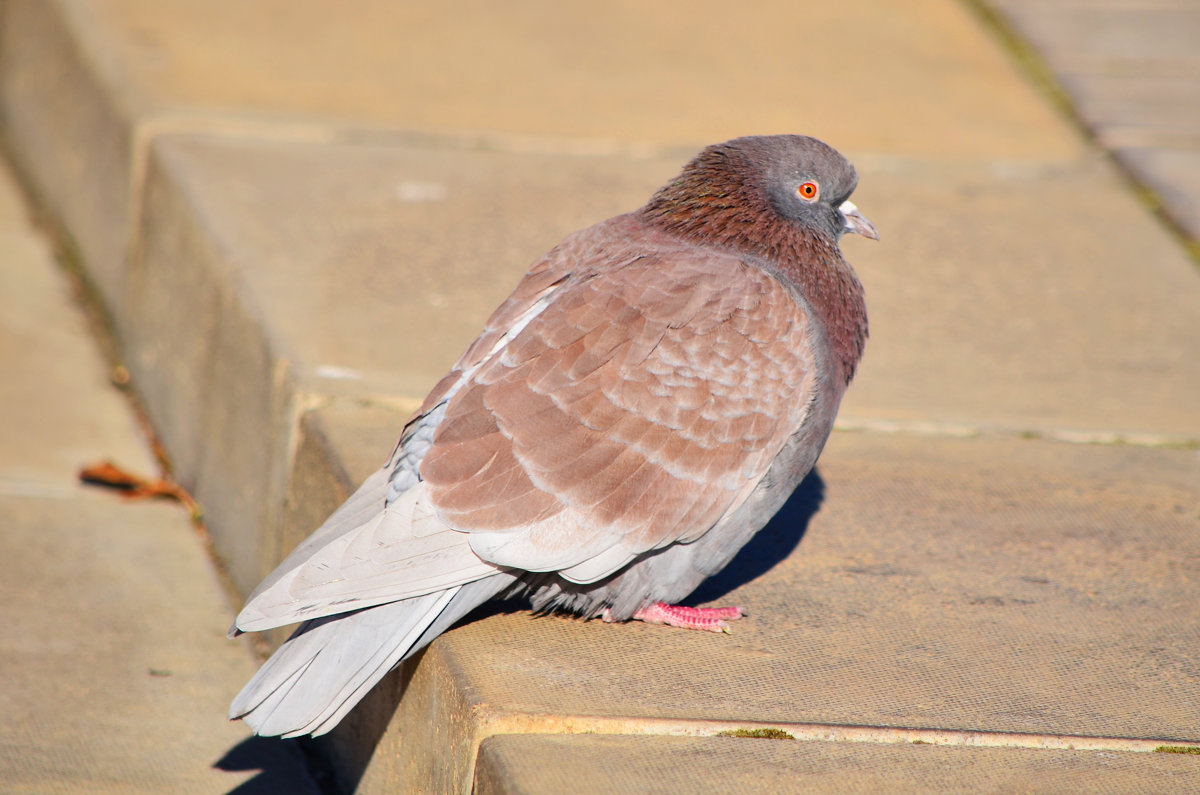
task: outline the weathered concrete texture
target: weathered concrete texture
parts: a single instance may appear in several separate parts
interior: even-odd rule
[[[750,582],[737,566],[706,586],[700,597],[747,606],[752,615],[729,638],[667,631],[648,625],[615,626],[514,613],[451,632],[441,650],[462,671],[479,701],[522,712],[619,715],[968,728],[1029,732],[1200,739],[1196,698],[1200,690],[1200,613],[1192,592],[1200,556],[1197,453],[1056,446],[1024,441],[937,441],[838,435],[821,470],[827,497],[797,551]],[[751,570],[788,549],[803,526],[800,511],[776,523],[744,557]]]
[[[1200,240],[1200,46],[1200,7],[1187,0],[1147,3],[1111,2],[1107,0],[1078,0],[1050,3],[1027,0],[987,0],[1033,45],[1070,98],[1079,117],[1128,169],[1164,199],[1164,209],[1194,240]]]
[[[875,167],[865,161],[856,202],[882,231],[879,245],[850,238],[842,246],[865,282],[872,335],[859,374],[842,407],[842,423],[877,426],[879,420],[1058,434],[1123,434],[1139,438],[1200,440],[1200,368],[1193,366],[1200,347],[1200,280],[1186,255],[1125,189],[1110,167],[1090,158],[1038,170],[998,162],[975,168],[959,163],[950,173],[930,161]]]
[[[75,474],[80,466],[109,457],[137,472],[155,472],[141,432],[119,393],[108,383],[98,350],[43,239],[33,229],[5,168],[0,173],[0,398],[0,590],[6,616],[0,630],[3,679],[0,689],[0,787],[7,793],[218,793],[240,786],[312,793],[302,763],[289,748],[249,741],[245,729],[222,718],[228,696],[255,667],[246,649],[223,638],[229,607],[202,542],[179,506],[164,504],[133,505],[78,485]]]
[[[266,529],[276,526],[283,498],[294,395],[289,359],[269,340],[266,323],[242,277],[247,262],[203,213],[198,213],[186,189],[178,189],[155,160],[147,175],[144,251],[130,274],[123,324],[124,352],[154,425],[172,455],[179,478],[202,502],[219,551],[238,587],[247,593],[277,553]]]
[[[482,743],[475,779],[474,795],[554,795],[565,792],[593,795],[687,792],[736,795],[752,792],[851,793],[886,792],[1076,792],[1147,793],[1179,792],[1200,786],[1200,767],[1192,758],[1163,754],[951,747],[905,744],[838,744],[724,737],[653,737],[578,735],[494,735]]]
[[[209,136],[165,136],[154,147],[148,188],[147,253],[134,272],[134,324],[176,321],[172,309],[160,310],[151,300],[174,289],[174,269],[186,268],[229,285],[221,294],[251,306],[270,347],[296,360],[304,375],[324,381],[330,391],[379,392],[420,397],[478,333],[482,323],[532,262],[572,230],[637,207],[692,154],[692,150],[651,158],[475,151],[452,146],[414,146],[400,142],[321,144],[231,141]],[[195,297],[198,321],[211,323],[213,298]],[[157,246],[178,241],[177,249],[159,253]],[[164,318],[142,319],[149,312],[162,312]],[[187,233],[173,234],[185,222]]]
[[[403,677],[390,677],[344,731],[379,737],[378,717],[401,703],[373,758],[356,760],[368,785],[400,780],[431,792],[465,789],[479,742],[494,733],[588,731],[587,719],[617,721],[630,730],[664,733],[702,721],[758,721],[1025,733],[1032,736],[1071,735],[1200,741],[1200,609],[1193,595],[1200,559],[1197,453],[998,439],[941,440],[838,433],[830,443],[816,480],[730,566],[696,594],[703,601],[744,605],[751,613],[726,636],[504,612],[456,628],[429,647],[406,686]]]
[[[245,727],[227,722],[223,715],[231,689],[254,669],[248,651],[222,636],[228,608],[205,554],[184,513],[175,505],[126,505],[110,495],[78,494],[69,498],[0,497],[0,546],[9,575],[0,579],[0,597],[7,613],[0,638],[5,663],[4,686],[0,690],[0,762],[5,792],[154,793],[224,793],[239,785],[280,787],[279,792],[313,792],[294,747],[248,741]]]

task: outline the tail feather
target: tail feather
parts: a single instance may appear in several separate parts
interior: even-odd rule
[[[341,707],[348,696],[361,684],[373,685],[400,661],[426,626],[454,596],[454,592],[441,592],[357,612],[308,622],[283,644],[239,694],[231,708],[231,716],[240,718],[258,734],[292,736],[311,733]]]
[[[389,671],[402,661],[426,646],[477,607],[488,601],[512,584],[517,578],[513,575],[505,573],[454,588],[453,596],[412,644],[407,652],[397,658],[384,672]],[[327,733],[342,720],[345,716],[367,693],[382,676],[363,680],[353,690],[343,692],[341,705],[318,725],[307,727],[299,733],[310,733],[317,736]]]
[[[261,690],[252,695],[257,699],[257,703],[252,704],[240,704],[236,700],[231,707],[231,719],[242,714],[251,714],[258,721],[260,726],[265,724],[282,704],[286,701],[289,695],[311,665],[314,658],[310,656],[288,673],[285,679],[271,690]],[[249,685],[247,685],[239,695],[239,699],[249,695]],[[235,715],[235,710],[240,710]]]
[[[247,605],[253,604],[257,597],[269,590],[309,559],[316,550],[329,543],[331,539],[351,528],[364,524],[381,511],[389,488],[389,469],[385,467],[372,473],[348,499],[310,536],[292,551],[284,561],[261,582],[247,598]],[[235,621],[228,631],[228,637],[233,638],[245,631]]]
[[[231,719],[240,718],[259,735],[288,737],[329,732],[384,675],[466,614],[513,583],[515,576],[502,573],[443,591],[305,622],[275,653],[235,698],[230,710]]]

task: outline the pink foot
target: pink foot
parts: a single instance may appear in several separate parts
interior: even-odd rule
[[[726,633],[732,632],[725,620],[736,620],[748,613],[741,607],[689,607],[658,602],[636,612],[631,618],[649,623],[689,629]],[[607,621],[611,621],[607,610],[602,618]]]

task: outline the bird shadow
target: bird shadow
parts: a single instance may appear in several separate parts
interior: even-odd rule
[[[763,575],[791,554],[801,541],[813,516],[819,511],[825,497],[825,484],[815,466],[779,511],[735,556],[726,567],[702,583],[683,603],[689,605],[695,605],[723,600],[732,592]]]
[[[681,603],[692,606],[722,600],[735,590],[757,579],[793,553],[800,543],[812,518],[820,509],[824,501],[826,485],[815,466],[772,519],[739,551],[726,567],[706,580]],[[495,615],[518,612],[529,609],[529,603],[522,597],[490,601],[473,610],[455,626],[463,626]]]
[[[322,780],[321,765],[313,765],[308,757],[310,749],[305,743],[283,740],[277,738],[251,736],[229,749],[212,767],[225,772],[258,771],[256,775],[228,791],[228,795],[294,795],[298,793],[323,793],[332,791]]]

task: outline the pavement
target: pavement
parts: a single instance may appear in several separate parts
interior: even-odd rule
[[[1188,792],[1200,790],[1200,756],[1160,750],[1200,748],[1200,287],[1195,210],[1200,205],[1199,14],[1195,4],[925,0],[919,3],[751,4],[732,18],[718,2],[413,6],[372,0],[357,4],[162,0],[0,0],[0,136],[31,205],[0,178],[1,488],[6,622],[0,771],[12,791],[465,792]],[[781,514],[697,599],[744,604],[751,612],[730,637],[532,615],[512,605],[482,611],[384,681],[335,732],[314,744],[251,739],[223,713],[255,662],[250,646],[222,638],[238,600],[388,454],[403,420],[533,259],[571,230],[637,206],[702,145],[741,133],[811,133],[842,149],[860,168],[857,201],[884,239],[843,243],[866,287],[873,326],[868,352],[819,467]],[[78,466],[105,457],[151,475],[157,466],[125,395],[112,386],[98,340],[109,339],[179,480],[204,505],[205,535],[172,503],[129,503],[74,483]],[[52,252],[86,283],[74,292]],[[89,326],[79,303],[105,317]]]
[[[1196,255],[1200,231],[1200,51],[1196,46],[1200,22],[1200,6],[1190,0],[1169,0],[1151,3],[1075,0],[1048,4],[1031,0],[993,0],[982,4],[1024,58],[1027,67],[1060,102],[1064,109],[1143,188],[1143,199],[1177,227]]]

